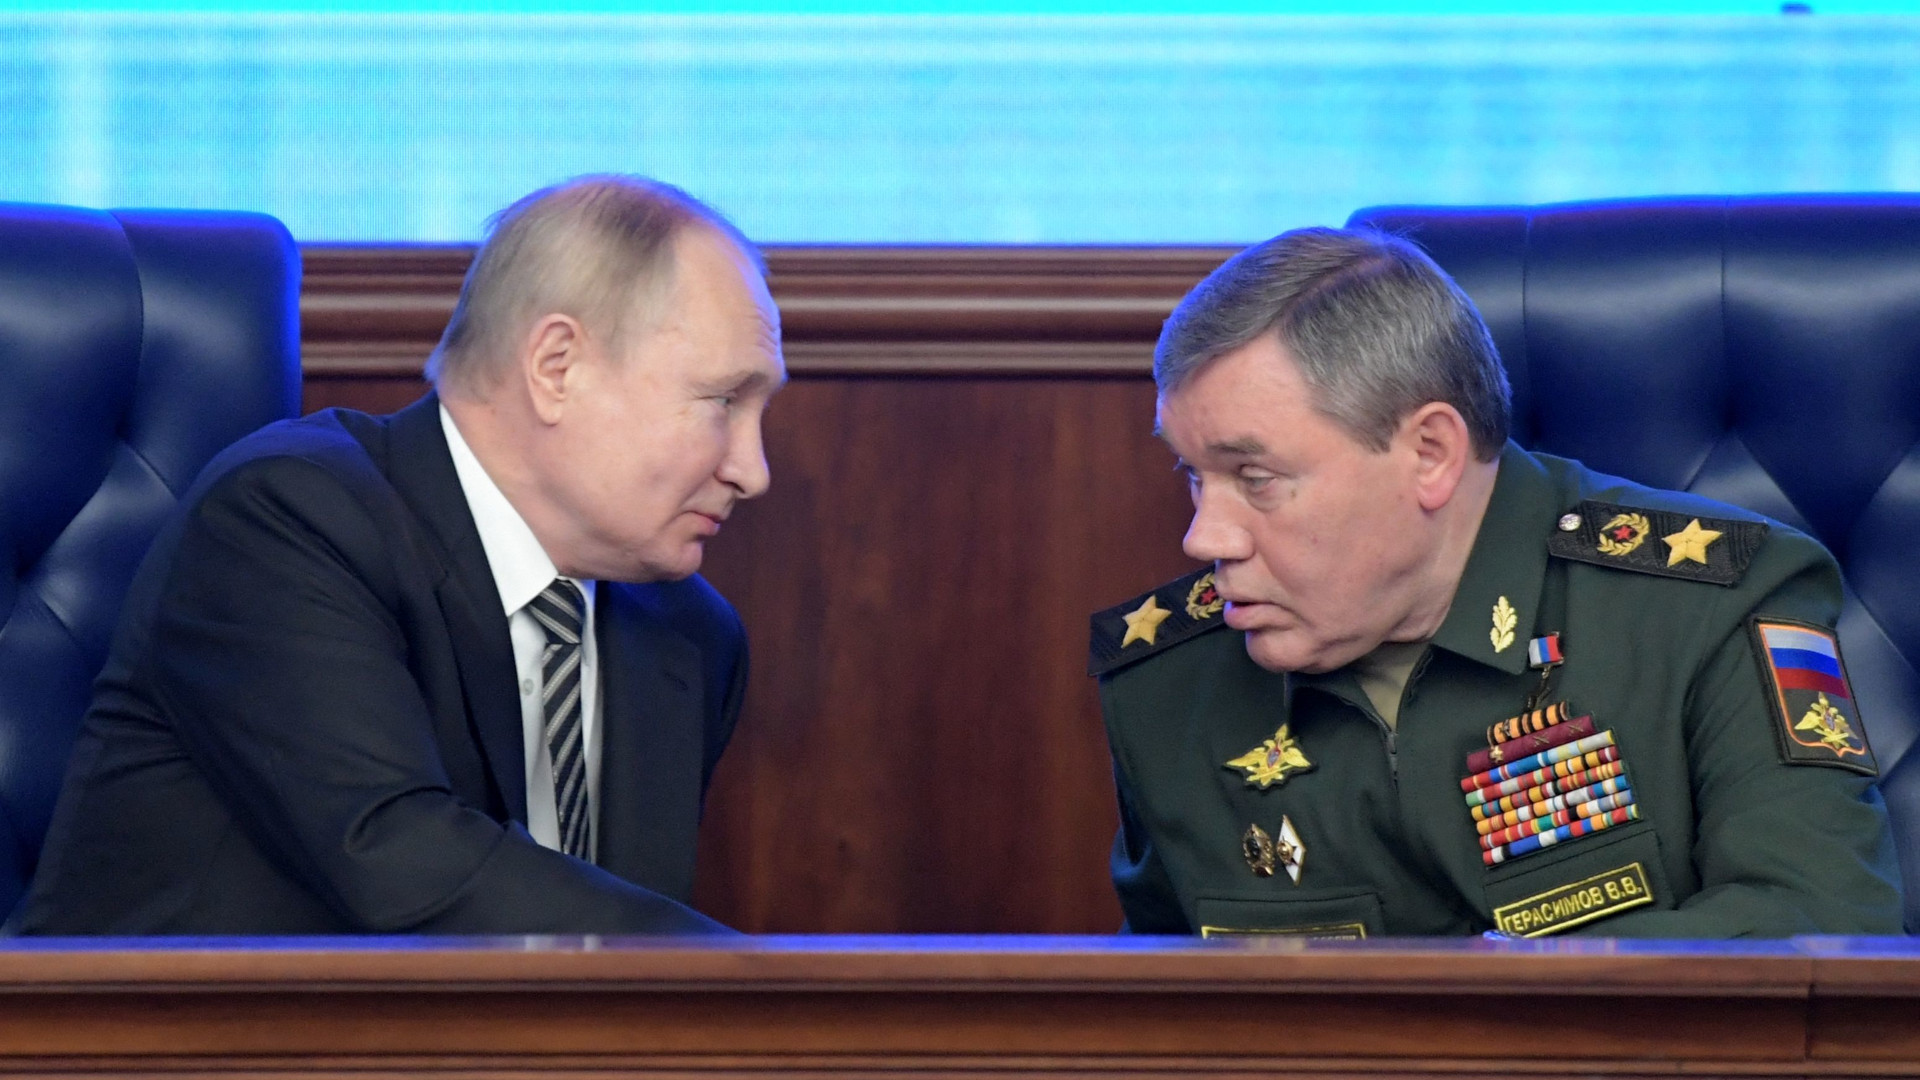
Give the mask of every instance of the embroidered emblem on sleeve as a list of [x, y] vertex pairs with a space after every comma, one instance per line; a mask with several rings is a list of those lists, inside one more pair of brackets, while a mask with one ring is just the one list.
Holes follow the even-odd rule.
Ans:
[[1828, 765], [1877, 776], [1877, 766], [1862, 726], [1834, 632], [1822, 626], [1758, 615], [1749, 623], [1766, 693], [1775, 718], [1775, 730], [1783, 761], [1789, 764]]

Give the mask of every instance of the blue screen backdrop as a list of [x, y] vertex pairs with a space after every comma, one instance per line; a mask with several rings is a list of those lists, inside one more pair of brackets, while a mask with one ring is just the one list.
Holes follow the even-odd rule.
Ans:
[[728, 212], [755, 239], [778, 242], [1216, 243], [1249, 241], [1300, 224], [1337, 223], [1358, 206], [1383, 202], [1500, 203], [1679, 193], [1905, 190], [1920, 188], [1920, 16], [1899, 14], [1734, 14], [1711, 7], [1685, 15], [1606, 14], [1326, 15], [1004, 14], [990, 8], [901, 16], [856, 11], [727, 13], [379, 11], [355, 10], [58, 10], [0, 6], [0, 199], [97, 205], [247, 208], [279, 215], [303, 241], [440, 241], [476, 239], [489, 213], [530, 189], [579, 172], [635, 170], [680, 184]]

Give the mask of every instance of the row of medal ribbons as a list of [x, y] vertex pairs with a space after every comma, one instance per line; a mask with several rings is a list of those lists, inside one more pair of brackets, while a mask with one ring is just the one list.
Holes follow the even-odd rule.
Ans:
[[1492, 866], [1639, 818], [1633, 794], [1612, 730], [1595, 731], [1592, 716], [1572, 717], [1564, 701], [1495, 726], [1494, 732], [1516, 734], [1470, 756], [1461, 786], [1478, 835], [1484, 865]]

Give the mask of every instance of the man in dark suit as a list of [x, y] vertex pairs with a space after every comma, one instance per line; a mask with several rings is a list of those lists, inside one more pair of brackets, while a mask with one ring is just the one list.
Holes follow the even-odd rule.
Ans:
[[784, 378], [776, 314], [755, 252], [720, 216], [677, 190], [638, 179], [596, 176], [535, 193], [504, 211], [478, 255], [429, 372], [438, 392], [389, 417], [334, 410], [262, 429], [211, 463], [151, 552], [135, 585], [72, 761], [36, 878], [15, 920], [29, 934], [703, 932], [723, 929], [686, 906], [704, 787], [735, 723], [747, 674], [744, 635], [732, 608], [696, 575], [704, 545], [735, 505], [768, 487], [759, 420]]

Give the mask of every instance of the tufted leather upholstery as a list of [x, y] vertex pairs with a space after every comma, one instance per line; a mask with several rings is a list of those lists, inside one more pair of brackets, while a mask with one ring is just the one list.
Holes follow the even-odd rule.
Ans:
[[1515, 441], [1651, 485], [1694, 492], [1762, 512], [1816, 536], [1837, 556], [1849, 587], [1838, 633], [1879, 766], [1905, 878], [1908, 932], [1920, 930], [1920, 557], [1920, 196], [1788, 196], [1644, 200], [1531, 207], [1389, 207], [1362, 209], [1350, 220], [1406, 236], [1426, 249], [1475, 301], [1491, 329], [1514, 389]]
[[69, 753], [132, 575], [161, 522], [204, 464], [224, 446], [269, 421], [295, 415], [299, 401], [297, 310], [299, 255], [281, 223], [257, 214], [97, 211], [0, 203], [0, 914], [12, 908], [33, 871]]

